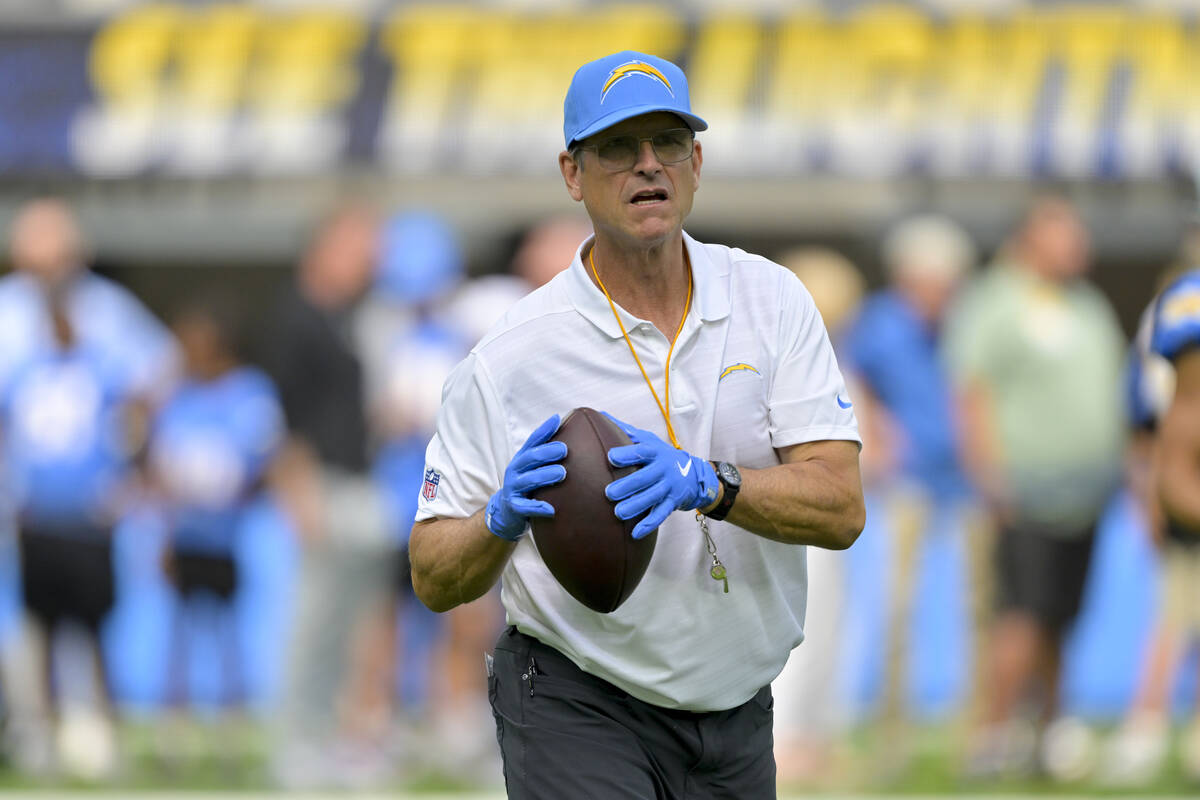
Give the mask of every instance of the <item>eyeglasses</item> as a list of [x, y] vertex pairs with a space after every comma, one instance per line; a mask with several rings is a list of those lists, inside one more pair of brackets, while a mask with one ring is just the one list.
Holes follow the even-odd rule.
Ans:
[[591, 145], [577, 145], [576, 149], [594, 151], [601, 166], [607, 170], [614, 172], [628, 170], [637, 163], [642, 141], [649, 141], [655, 155], [662, 164], [667, 165], [681, 162], [692, 156], [694, 149], [694, 134], [690, 128], [678, 128], [661, 131], [647, 136], [637, 136], [630, 134], [612, 136], [602, 139]]

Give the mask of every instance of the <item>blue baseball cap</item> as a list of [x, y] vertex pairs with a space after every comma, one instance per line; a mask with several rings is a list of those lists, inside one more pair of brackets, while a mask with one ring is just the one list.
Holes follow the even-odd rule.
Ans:
[[633, 51], [622, 51], [585, 64], [575, 72], [564, 102], [564, 138], [568, 149], [576, 142], [632, 117], [660, 111], [670, 112], [680, 116], [693, 131], [704, 131], [708, 126], [705, 121], [691, 112], [687, 80], [681, 69], [665, 59]]

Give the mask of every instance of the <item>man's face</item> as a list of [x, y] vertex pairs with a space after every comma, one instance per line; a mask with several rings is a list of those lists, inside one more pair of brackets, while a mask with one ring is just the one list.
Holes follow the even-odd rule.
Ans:
[[[701, 147], [697, 141], [691, 156], [677, 163], [664, 164], [649, 140], [651, 136], [687, 126], [679, 117], [667, 112], [657, 112], [626, 120], [583, 141], [578, 163], [567, 151], [560, 154], [560, 166], [569, 194], [577, 201], [583, 201], [597, 233], [621, 239], [634, 246], [651, 246], [666, 239], [680, 230], [693, 205], [694, 193], [698, 189], [702, 158]], [[613, 137], [631, 135], [646, 139], [638, 143], [636, 160], [630, 168], [614, 171], [605, 167], [593, 147]]]
[[1043, 273], [1052, 280], [1065, 281], [1078, 277], [1087, 271], [1090, 254], [1088, 231], [1075, 211], [1069, 204], [1053, 199], [1042, 201], [1032, 214], [1026, 230], [1026, 245], [1032, 259]]
[[80, 237], [73, 218], [65, 206], [57, 200], [37, 200], [30, 204], [19, 214], [12, 227], [10, 248], [13, 263], [16, 268], [34, 277], [48, 287], [62, 286], [80, 268]]
[[351, 207], [341, 211], [319, 231], [304, 260], [303, 267], [311, 281], [318, 286], [321, 294], [318, 304], [338, 308], [351, 304], [367, 291], [373, 279], [378, 255], [378, 220], [368, 208]]

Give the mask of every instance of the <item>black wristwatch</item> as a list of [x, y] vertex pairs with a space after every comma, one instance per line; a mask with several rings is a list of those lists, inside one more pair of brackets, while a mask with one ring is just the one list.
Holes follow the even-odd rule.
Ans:
[[741, 476], [736, 466], [730, 463], [722, 461], [713, 461], [712, 463], [718, 479], [723, 487], [722, 499], [714, 508], [705, 514], [710, 520], [724, 520], [735, 502], [741, 485]]

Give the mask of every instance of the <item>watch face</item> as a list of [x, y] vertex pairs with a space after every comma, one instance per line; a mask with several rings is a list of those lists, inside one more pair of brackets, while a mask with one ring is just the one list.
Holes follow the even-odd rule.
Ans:
[[740, 486], [741, 480], [740, 472], [733, 464], [726, 462], [719, 462], [720, 478], [726, 483], [733, 486]]

